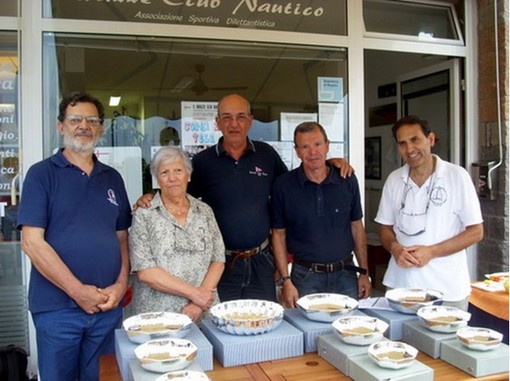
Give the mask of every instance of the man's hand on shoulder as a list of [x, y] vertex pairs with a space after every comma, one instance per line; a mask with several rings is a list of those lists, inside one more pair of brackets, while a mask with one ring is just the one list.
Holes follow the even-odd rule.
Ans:
[[354, 173], [354, 169], [348, 162], [348, 161], [342, 158], [332, 158], [328, 160], [330, 164], [339, 169], [340, 171], [340, 176], [344, 178], [349, 177]]
[[151, 202], [154, 196], [153, 194], [149, 193], [142, 195], [136, 202], [133, 206], [133, 211], [135, 211], [138, 207], [143, 208], [147, 208], [151, 206]]

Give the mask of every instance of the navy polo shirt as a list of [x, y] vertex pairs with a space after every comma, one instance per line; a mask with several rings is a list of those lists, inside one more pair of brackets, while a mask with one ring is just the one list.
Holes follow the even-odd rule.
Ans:
[[[77, 278], [84, 283], [103, 288], [112, 284], [117, 280], [121, 266], [121, 257], [119, 241], [116, 232], [129, 229], [131, 221], [131, 209], [121, 175], [114, 169], [94, 159], [95, 163], [92, 173], [88, 176], [79, 168], [68, 162], [60, 149], [55, 155], [32, 166], [27, 173], [23, 183], [23, 188], [18, 217], [18, 229], [25, 225], [45, 229], [45, 239]], [[32, 265], [29, 294], [29, 305], [32, 312], [48, 311], [78, 306], [66, 294], [47, 280]]]
[[327, 178], [320, 184], [315, 183], [308, 180], [301, 166], [277, 179], [274, 184], [272, 198], [272, 228], [286, 228], [286, 241], [288, 251], [300, 259], [313, 262], [328, 263], [339, 261], [351, 254], [354, 249], [354, 242], [351, 229], [351, 222], [362, 219], [362, 212], [358, 182], [354, 175], [344, 179], [339, 175], [339, 170], [331, 166]]
[[270, 228], [269, 199], [272, 186], [275, 179], [282, 174], [287, 172], [287, 168], [276, 151], [268, 143], [248, 140], [248, 149], [239, 160], [236, 160], [225, 151], [222, 145], [223, 137], [217, 144], [202, 151], [193, 157], [193, 172], [187, 192], [207, 203], [213, 210], [224, 240], [226, 248], [232, 250], [238, 249], [243, 250], [258, 246], [268, 238]]

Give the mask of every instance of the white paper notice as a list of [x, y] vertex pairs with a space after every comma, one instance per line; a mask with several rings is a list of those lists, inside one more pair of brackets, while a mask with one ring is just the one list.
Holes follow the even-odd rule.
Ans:
[[266, 142], [271, 145], [279, 154], [285, 164], [289, 170], [293, 168], [293, 156], [295, 151], [293, 147], [293, 143], [291, 142], [284, 142], [268, 141], [270, 142]]
[[280, 140], [285, 141], [293, 141], [294, 131], [297, 125], [303, 122], [310, 121], [317, 122], [317, 113], [281, 113], [281, 136]]
[[344, 142], [344, 122], [345, 124], [344, 115], [344, 103], [319, 103], [319, 122], [325, 129], [327, 133], [329, 141]]

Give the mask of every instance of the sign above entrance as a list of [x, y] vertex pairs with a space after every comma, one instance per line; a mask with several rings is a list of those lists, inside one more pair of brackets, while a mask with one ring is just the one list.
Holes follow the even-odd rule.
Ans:
[[103, 20], [205, 26], [284, 31], [338, 35], [346, 35], [346, 0], [317, 0], [313, 1], [295, 0], [274, 0], [270, 1], [258, 0], [44, 0], [44, 17], [72, 19]]

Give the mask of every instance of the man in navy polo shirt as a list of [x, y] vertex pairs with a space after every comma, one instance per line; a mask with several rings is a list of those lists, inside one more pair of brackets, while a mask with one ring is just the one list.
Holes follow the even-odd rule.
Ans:
[[[367, 298], [371, 292], [371, 284], [366, 271], [367, 265], [366, 237], [362, 219], [362, 211], [358, 183], [355, 175], [343, 179], [326, 160], [329, 144], [325, 130], [320, 124], [313, 122], [305, 122], [297, 126], [294, 133], [295, 151], [302, 162], [301, 166], [276, 179], [271, 199], [272, 207], [272, 242], [276, 265], [281, 277], [283, 301], [287, 307], [294, 308], [298, 299], [303, 296], [314, 293], [339, 293], [355, 298]], [[293, 262], [291, 276], [288, 275], [288, 264], [287, 253], [293, 253]], [[354, 265], [351, 252], [355, 253], [359, 267]]]
[[123, 180], [116, 170], [99, 162], [93, 152], [103, 132], [104, 108], [98, 100], [85, 94], [73, 93], [60, 102], [57, 129], [62, 136], [64, 146], [55, 155], [32, 166], [25, 177], [18, 218], [18, 226], [22, 231], [22, 248], [32, 262], [29, 293], [29, 306], [36, 330], [38, 351], [39, 380], [70, 380], [93, 381], [99, 378], [99, 357], [103, 354], [114, 352], [114, 330], [119, 327], [122, 320], [122, 309], [119, 305], [127, 288], [129, 269], [128, 236], [127, 230], [131, 221], [131, 211]]
[[193, 161], [193, 173], [188, 189], [189, 193], [196, 197], [200, 197], [213, 209], [227, 249], [225, 269], [218, 285], [218, 291], [221, 302], [239, 299], [260, 299], [276, 301], [275, 268], [273, 257], [270, 249], [269, 234], [270, 229], [269, 198], [273, 181], [288, 170], [277, 152], [267, 143], [250, 140], [247, 136], [253, 120], [249, 102], [239, 95], [229, 95], [219, 101], [216, 122], [223, 135], [215, 146], [210, 147], [194, 156]]

